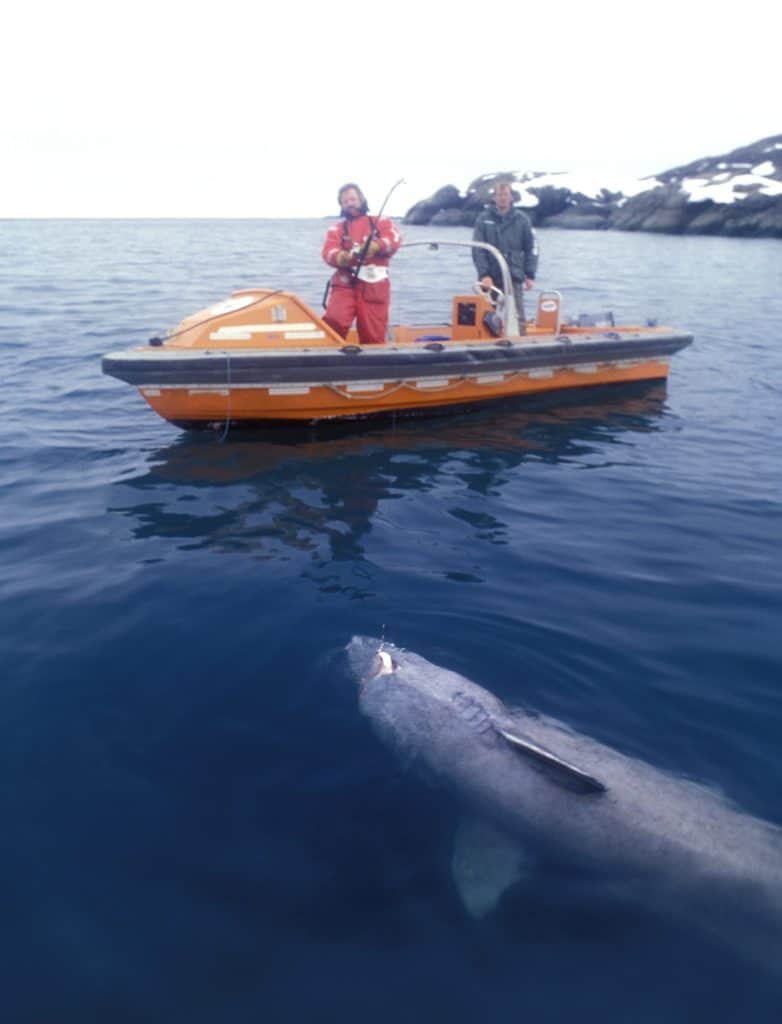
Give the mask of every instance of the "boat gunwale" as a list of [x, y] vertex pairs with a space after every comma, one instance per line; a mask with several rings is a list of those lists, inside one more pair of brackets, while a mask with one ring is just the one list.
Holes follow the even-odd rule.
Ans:
[[573, 339], [558, 336], [555, 340], [527, 342], [498, 339], [493, 343], [450, 343], [433, 346], [368, 346], [349, 351], [342, 349], [226, 349], [204, 350], [180, 349], [131, 349], [107, 353], [102, 360], [103, 372], [138, 387], [150, 386], [175, 387], [207, 385], [305, 383], [313, 384], [365, 380], [380, 374], [390, 379], [504, 371], [508, 372], [581, 365], [587, 363], [609, 364], [629, 360], [645, 360], [672, 355], [690, 344], [694, 337], [687, 332], [623, 333], [616, 331]]

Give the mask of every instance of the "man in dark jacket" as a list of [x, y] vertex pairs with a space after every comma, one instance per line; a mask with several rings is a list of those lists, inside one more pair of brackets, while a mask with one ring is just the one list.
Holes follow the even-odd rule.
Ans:
[[[523, 291], [533, 287], [538, 261], [538, 251], [535, 233], [526, 214], [513, 206], [512, 186], [509, 181], [498, 181], [494, 189], [494, 204], [485, 208], [475, 222], [473, 240], [490, 243], [504, 255], [510, 269], [521, 334], [526, 333], [523, 298]], [[471, 251], [481, 285], [487, 289], [493, 286], [503, 289], [502, 277], [498, 263], [490, 253], [483, 249], [476, 248]]]

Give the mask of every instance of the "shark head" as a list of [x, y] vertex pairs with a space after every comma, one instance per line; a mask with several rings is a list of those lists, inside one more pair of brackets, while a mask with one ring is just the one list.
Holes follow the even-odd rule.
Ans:
[[359, 706], [382, 740], [408, 758], [418, 756], [437, 771], [455, 771], [455, 765], [494, 758], [497, 772], [506, 777], [524, 775], [539, 779], [542, 774], [553, 784], [573, 792], [595, 795], [606, 791], [605, 784], [560, 753], [549, 749], [526, 732], [533, 721], [517, 709], [513, 714], [492, 694], [457, 673], [435, 665], [417, 654], [371, 638], [356, 637], [348, 646], [348, 656], [359, 685]]
[[385, 742], [403, 752], [406, 757], [419, 753], [426, 759], [437, 756], [437, 749], [485, 731], [488, 726], [488, 714], [483, 705], [494, 703], [492, 697], [455, 673], [439, 668], [418, 655], [377, 638], [354, 637], [346, 649], [354, 680], [359, 684], [359, 709], [371, 722], [375, 730]]

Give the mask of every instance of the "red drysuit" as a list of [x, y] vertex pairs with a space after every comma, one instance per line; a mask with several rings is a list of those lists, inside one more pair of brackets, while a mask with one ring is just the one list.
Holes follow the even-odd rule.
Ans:
[[[355, 318], [360, 342], [364, 344], [385, 342], [390, 302], [390, 283], [387, 270], [390, 258], [398, 249], [402, 239], [391, 220], [361, 215], [356, 218], [344, 218], [329, 229], [322, 250], [323, 259], [331, 266], [338, 268], [331, 281], [331, 289], [324, 319], [344, 339]], [[377, 253], [363, 262], [358, 277], [354, 280], [355, 269], [367, 237], [376, 224], [377, 228], [374, 238], [379, 247]], [[352, 250], [356, 252], [350, 264], [342, 269], [336, 263], [338, 252]]]

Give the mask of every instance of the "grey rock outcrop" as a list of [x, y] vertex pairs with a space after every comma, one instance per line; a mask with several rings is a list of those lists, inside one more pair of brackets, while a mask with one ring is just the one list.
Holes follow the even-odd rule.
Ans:
[[579, 188], [571, 175], [557, 175], [537, 171], [490, 173], [472, 181], [463, 195], [454, 185], [447, 185], [411, 208], [404, 219], [407, 224], [472, 225], [481, 209], [491, 201], [493, 185], [499, 177], [514, 181], [514, 196], [536, 225], [589, 230], [612, 228], [618, 230], [782, 238], [782, 134], [744, 146], [718, 157], [705, 157], [632, 184], [628, 191], [605, 187], [594, 189]]
[[625, 204], [615, 211], [611, 219], [611, 226], [621, 230], [636, 230], [678, 233], [685, 218], [688, 205], [688, 197], [675, 184], [667, 184], [646, 191], [628, 199]]

